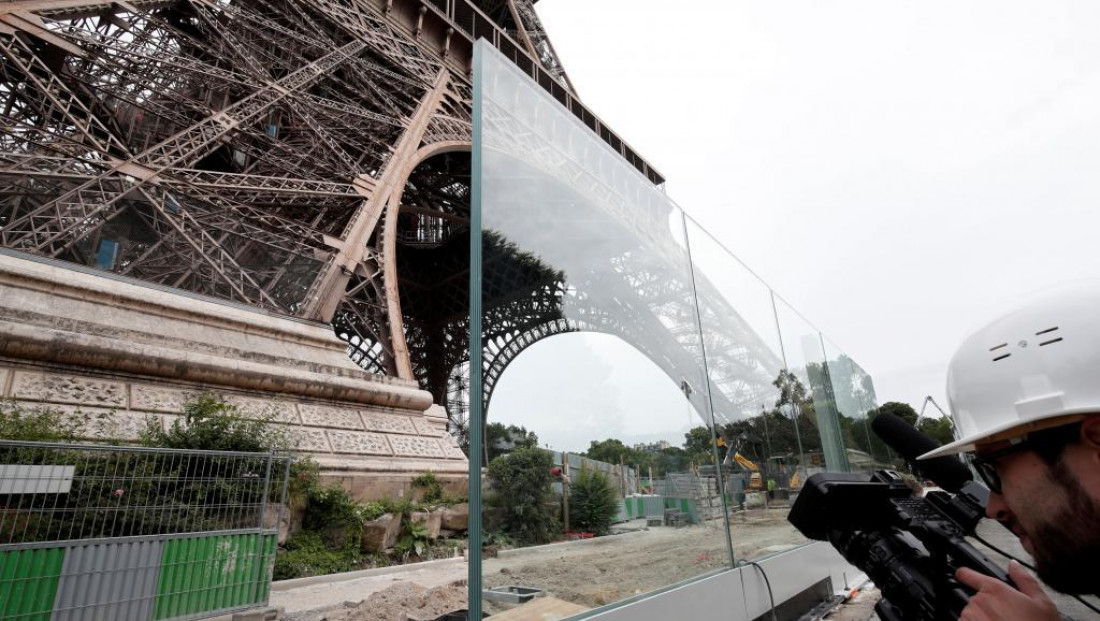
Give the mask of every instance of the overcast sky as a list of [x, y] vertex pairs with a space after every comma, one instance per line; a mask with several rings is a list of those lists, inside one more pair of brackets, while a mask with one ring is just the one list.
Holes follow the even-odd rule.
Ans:
[[[905, 401], [918, 409], [927, 394], [946, 406], [944, 387], [947, 362], [963, 336], [1030, 292], [1067, 280], [1100, 276], [1097, 241], [1100, 232], [1100, 60], [1100, 2], [938, 2], [788, 0], [781, 2], [726, 0], [683, 3], [649, 0], [540, 0], [536, 8], [582, 101], [667, 177], [667, 193], [875, 378], [879, 401]], [[555, 359], [568, 355], [568, 336], [531, 348], [510, 367], [498, 389], [499, 402], [535, 401], [529, 387], [540, 382], [561, 405], [562, 387], [578, 383]], [[595, 410], [629, 412], [629, 380]], [[576, 444], [580, 437], [563, 432], [547, 435], [548, 443]], [[659, 436], [690, 424], [686, 415], [651, 433]], [[675, 397], [672, 383], [656, 390], [650, 401]], [[539, 363], [538, 348], [563, 348]], [[574, 369], [581, 377], [600, 377], [590, 369]], [[600, 372], [613, 375], [617, 365], [609, 362]]]

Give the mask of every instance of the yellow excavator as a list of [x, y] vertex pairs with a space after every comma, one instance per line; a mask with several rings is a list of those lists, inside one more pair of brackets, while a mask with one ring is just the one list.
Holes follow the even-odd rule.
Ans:
[[[761, 491], [764, 489], [762, 477], [760, 473], [759, 468], [755, 463], [744, 456], [738, 451], [740, 442], [738, 442], [738, 446], [730, 445], [721, 465], [724, 467], [732, 467], [731, 462], [735, 462], [749, 473], [749, 479], [745, 488], [752, 491]], [[718, 441], [718, 446], [727, 446], [723, 437], [719, 436]]]
[[[763, 491], [765, 487], [760, 469], [757, 464], [740, 453], [739, 449], [742, 442], [738, 441], [735, 445], [729, 445], [725, 457], [722, 462], [722, 467], [732, 467], [732, 462], [736, 462], [743, 470], [749, 474], [749, 478], [746, 484], [746, 489], [753, 491]], [[800, 489], [802, 485], [801, 477], [798, 468], [794, 468], [788, 482], [788, 488], [794, 490]], [[790, 456], [771, 457], [776, 463], [772, 466], [784, 466], [789, 463]], [[719, 435], [718, 446], [727, 446], [725, 439]], [[774, 472], [773, 468], [769, 468], [769, 473]]]

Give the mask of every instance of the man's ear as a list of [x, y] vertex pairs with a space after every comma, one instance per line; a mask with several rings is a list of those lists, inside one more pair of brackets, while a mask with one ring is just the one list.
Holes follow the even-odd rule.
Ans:
[[1093, 414], [1084, 419], [1081, 426], [1081, 439], [1090, 449], [1100, 450], [1100, 414]]

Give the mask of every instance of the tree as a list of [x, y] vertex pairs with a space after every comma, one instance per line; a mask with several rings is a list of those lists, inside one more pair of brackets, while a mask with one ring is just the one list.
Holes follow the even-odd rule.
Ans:
[[918, 430], [927, 435], [941, 445], [953, 442], [955, 438], [953, 433], [951, 419], [944, 417], [937, 418], [923, 418], [918, 426]]
[[578, 528], [600, 535], [608, 534], [612, 522], [618, 513], [620, 503], [615, 490], [606, 475], [596, 469], [582, 469], [579, 475], [570, 485], [570, 505], [573, 524]]
[[884, 413], [889, 413], [899, 417], [911, 425], [916, 425], [918, 414], [911, 406], [905, 403], [895, 402], [886, 402], [870, 413], [872, 417]]
[[637, 461], [636, 457], [638, 452], [627, 446], [620, 440], [610, 438], [602, 441], [591, 441], [589, 449], [585, 452], [585, 456], [593, 460], [600, 461], [611, 464], [617, 464], [621, 463], [632, 466], [636, 465]]
[[489, 465], [487, 474], [493, 485], [493, 492], [487, 500], [501, 514], [504, 530], [519, 542], [536, 544], [549, 542], [556, 528], [555, 522], [548, 505], [550, 500], [552, 476], [550, 470], [553, 464], [550, 451], [527, 447], [517, 449], [508, 454], [496, 458]]
[[485, 443], [485, 448], [491, 461], [497, 457], [510, 452], [518, 448], [530, 448], [538, 446], [538, 436], [533, 432], [528, 432], [524, 427], [513, 425], [505, 425], [501, 423], [490, 423], [486, 426]]
[[713, 461], [713, 447], [715, 439], [715, 435], [709, 427], [704, 426], [700, 426], [691, 429], [685, 435], [685, 440], [683, 448], [689, 459], [696, 463], [709, 463]]

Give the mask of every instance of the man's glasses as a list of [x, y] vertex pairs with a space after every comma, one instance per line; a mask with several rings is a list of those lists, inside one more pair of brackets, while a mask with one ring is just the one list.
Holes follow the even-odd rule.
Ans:
[[997, 461], [1015, 452], [1031, 448], [1030, 442], [1026, 439], [1015, 444], [981, 456], [975, 455], [970, 458], [970, 462], [991, 492], [1001, 494], [1001, 480], [996, 468]]

